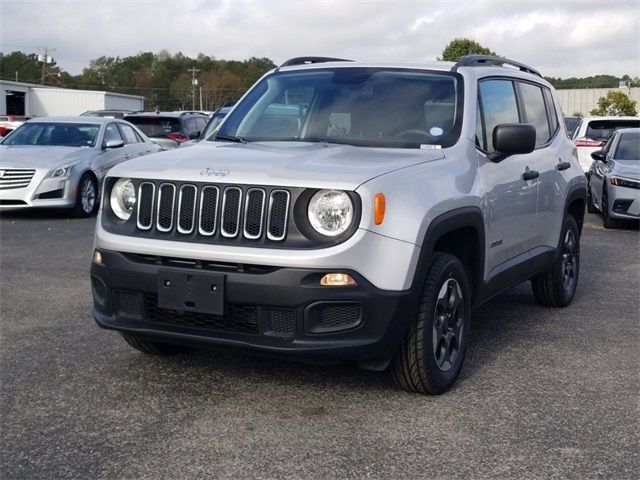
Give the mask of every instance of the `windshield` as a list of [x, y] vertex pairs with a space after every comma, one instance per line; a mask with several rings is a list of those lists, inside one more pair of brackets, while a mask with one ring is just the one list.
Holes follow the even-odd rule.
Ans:
[[179, 134], [181, 131], [180, 119], [172, 117], [162, 117], [156, 116], [150, 117], [126, 116], [124, 119], [134, 124], [148, 136], [151, 137], [162, 137], [171, 134]]
[[634, 133], [622, 133], [613, 159], [620, 160], [633, 161], [640, 162], [640, 132], [636, 132]]
[[277, 72], [263, 79], [232, 112], [222, 125], [218, 135], [220, 139], [240, 138], [245, 141], [304, 141], [338, 143], [366, 146], [414, 148], [433, 148], [451, 146], [456, 142], [460, 134], [462, 102], [462, 81], [458, 74], [447, 72], [431, 72], [404, 69], [358, 68], [343, 67], [290, 73]]
[[18, 128], [9, 136], [2, 141], [2, 145], [25, 145], [48, 146], [83, 147], [94, 147], [100, 126], [96, 124], [87, 124], [30, 122], [24, 124]]

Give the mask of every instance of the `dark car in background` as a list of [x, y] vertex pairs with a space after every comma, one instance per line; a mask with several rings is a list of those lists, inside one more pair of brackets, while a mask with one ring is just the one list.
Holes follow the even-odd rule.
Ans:
[[165, 148], [175, 148], [190, 140], [198, 139], [204, 130], [208, 120], [208, 116], [200, 112], [184, 111], [175, 111], [173, 112], [151, 112], [133, 113], [125, 116], [124, 120], [128, 121], [135, 125], [154, 141]]
[[603, 224], [605, 228], [615, 227], [617, 219], [640, 220], [640, 128], [630, 128], [615, 131], [602, 150], [595, 151], [590, 155], [594, 159], [589, 172], [587, 206], [589, 213], [601, 212], [603, 217]]
[[232, 106], [225, 106], [217, 109], [213, 113], [210, 117], [208, 122], [199, 139], [200, 140], [205, 140], [211, 136], [211, 135], [232, 108]]

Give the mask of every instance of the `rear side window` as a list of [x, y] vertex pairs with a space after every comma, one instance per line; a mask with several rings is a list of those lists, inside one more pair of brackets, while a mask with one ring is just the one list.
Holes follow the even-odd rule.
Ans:
[[594, 120], [589, 122], [586, 132], [585, 137], [593, 140], [604, 141], [610, 137], [616, 129], [623, 128], [627, 128], [640, 127], [640, 119], [638, 120]]
[[498, 124], [509, 123], [519, 123], [520, 121], [516, 97], [513, 82], [509, 80], [490, 80], [479, 83], [479, 92], [482, 110], [482, 117], [484, 128], [483, 139], [479, 139], [483, 150], [490, 152], [494, 152], [492, 135], [494, 129]]
[[[546, 88], [543, 88], [543, 94], [544, 94], [547, 107], [548, 114], [551, 132], [551, 136], [553, 136], [557, 130], [559, 126], [559, 122], [556, 109], [554, 104], [553, 97], [550, 90]], [[577, 118], [572, 124], [574, 129], [576, 124], [577, 126], [578, 121]]]
[[520, 89], [526, 117], [526, 122], [532, 124], [536, 130], [536, 148], [546, 144], [550, 138], [550, 133], [548, 119], [542, 89], [536, 85], [519, 82]]
[[128, 125], [124, 124], [118, 124], [121, 130], [125, 140], [125, 143], [129, 144], [133, 144], [141, 142], [138, 136], [133, 129], [133, 128]]

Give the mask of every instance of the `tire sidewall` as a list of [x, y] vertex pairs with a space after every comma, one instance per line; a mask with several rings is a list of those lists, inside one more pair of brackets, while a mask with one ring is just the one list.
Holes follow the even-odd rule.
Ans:
[[[450, 258], [445, 267], [439, 271], [439, 275], [432, 276], [431, 271], [428, 275], [423, 292], [427, 293], [428, 298], [423, 294], [420, 310], [418, 321], [423, 326], [425, 353], [424, 358], [425, 366], [440, 391], [448, 390], [456, 380], [461, 370], [466, 352], [470, 331], [470, 317], [471, 303], [470, 299], [471, 293], [465, 269], [455, 257], [448, 255]], [[464, 312], [463, 321], [463, 331], [458, 355], [452, 367], [448, 371], [443, 371], [438, 367], [433, 350], [433, 326], [438, 295], [442, 286], [451, 278], [455, 279], [460, 286], [462, 292]]]
[[[565, 219], [560, 240], [559, 251], [559, 256], [554, 267], [554, 271], [553, 273], [556, 278], [556, 280], [561, 287], [562, 304], [566, 305], [570, 304], [575, 294], [575, 293], [579, 279], [580, 267], [580, 233], [576, 222], [572, 215], [568, 215]], [[567, 291], [562, 283], [563, 272], [562, 259], [565, 238], [569, 230], [573, 231], [576, 244], [576, 251], [575, 280], [571, 289]]]
[[[75, 215], [79, 217], [89, 217], [95, 214], [97, 210], [98, 206], [98, 190], [97, 183], [94, 178], [90, 175], [85, 173], [80, 179], [78, 183], [76, 201], [75, 205], [74, 210]], [[91, 182], [93, 186], [95, 192], [95, 196], [94, 203], [92, 209], [88, 212], [84, 210], [82, 203], [82, 193], [86, 182]]]

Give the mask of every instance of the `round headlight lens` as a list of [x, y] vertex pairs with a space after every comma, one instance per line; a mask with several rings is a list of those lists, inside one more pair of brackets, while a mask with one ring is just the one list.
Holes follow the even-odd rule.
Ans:
[[319, 233], [323, 235], [333, 237], [341, 234], [347, 230], [352, 224], [354, 210], [353, 203], [349, 196], [346, 192], [335, 190], [319, 190], [311, 199], [308, 209], [308, 219], [312, 227]]
[[136, 203], [136, 195], [135, 188], [131, 180], [127, 178], [121, 178], [116, 181], [111, 190], [110, 201], [111, 208], [115, 215], [122, 220], [128, 220], [130, 217]]

